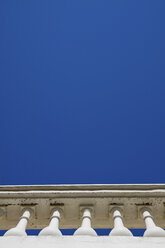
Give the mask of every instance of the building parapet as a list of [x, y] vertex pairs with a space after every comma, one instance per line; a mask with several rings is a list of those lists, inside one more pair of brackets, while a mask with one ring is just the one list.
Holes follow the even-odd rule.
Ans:
[[77, 229], [74, 235], [83, 235], [86, 233], [91, 236], [97, 235], [94, 229], [99, 228], [111, 228], [110, 236], [133, 236], [129, 229], [147, 228], [144, 236], [160, 237], [165, 237], [165, 231], [162, 229], [165, 228], [165, 184], [151, 184], [141, 185], [135, 185], [46, 185], [12, 186], [0, 186], [0, 228], [7, 231], [6, 235], [11, 235], [21, 229], [24, 233], [26, 228], [31, 229], [42, 229], [40, 235], [47, 235], [50, 233], [55, 233], [61, 235], [59, 228], [66, 229]]

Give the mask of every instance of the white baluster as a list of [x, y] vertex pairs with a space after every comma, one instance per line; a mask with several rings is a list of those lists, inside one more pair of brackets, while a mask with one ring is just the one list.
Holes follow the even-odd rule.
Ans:
[[22, 216], [21, 216], [20, 220], [16, 226], [16, 227], [10, 229], [3, 235], [8, 236], [26, 236], [27, 234], [25, 230], [26, 230], [27, 224], [30, 217], [30, 209], [29, 211], [28, 209], [24, 211]]
[[96, 232], [95, 231], [91, 226], [91, 210], [89, 209], [84, 209], [82, 218], [82, 222], [81, 227], [80, 227], [75, 231], [74, 235], [80, 235], [93, 236], [97, 236]]
[[60, 211], [56, 210], [53, 211], [53, 212], [49, 226], [46, 227], [42, 230], [41, 231], [39, 234], [41, 236], [62, 236], [62, 234], [60, 230], [59, 229], [60, 213]]
[[150, 210], [148, 208], [145, 208], [141, 209], [141, 211], [143, 218], [145, 222], [146, 227], [146, 231], [145, 231], [143, 236], [148, 237], [165, 237], [165, 231], [161, 228], [157, 226], [156, 226], [150, 213]]
[[116, 208], [112, 209], [112, 210], [114, 222], [114, 227], [111, 231], [109, 235], [112, 236], [133, 236], [129, 229], [126, 228], [123, 223], [122, 218], [121, 209], [119, 208]]

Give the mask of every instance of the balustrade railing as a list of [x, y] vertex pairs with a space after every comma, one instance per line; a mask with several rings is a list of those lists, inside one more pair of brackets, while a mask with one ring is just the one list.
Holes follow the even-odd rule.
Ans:
[[132, 232], [128, 229], [137, 228], [146, 228], [143, 237], [165, 237], [165, 213], [165, 185], [72, 185], [74, 186], [65, 185], [63, 186], [8, 186], [0, 186], [0, 229], [8, 229], [3, 236], [27, 236], [26, 228], [41, 229], [38, 236], [63, 236], [59, 228], [77, 228], [73, 236], [97, 236], [95, 228], [108, 228], [112, 229], [108, 236], [133, 236]]

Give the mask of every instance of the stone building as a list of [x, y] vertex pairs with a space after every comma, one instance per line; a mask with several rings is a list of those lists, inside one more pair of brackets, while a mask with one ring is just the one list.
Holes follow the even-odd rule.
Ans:
[[[0, 230], [7, 230], [4, 235], [0, 237], [0, 248], [37, 248], [45, 248], [99, 248], [116, 248], [121, 247], [130, 248], [134, 247], [143, 248], [165, 248], [165, 231], [162, 229], [165, 228], [165, 184], [152, 184], [148, 185], [51, 185], [29, 186], [0, 186]], [[141, 229], [145, 228], [144, 235], [140, 237], [133, 236], [132, 229]], [[39, 235], [34, 236], [27, 235], [26, 229], [40, 229]], [[72, 236], [62, 235], [61, 229], [76, 229]], [[103, 236], [98, 236], [96, 229], [109, 229], [109, 235]]]

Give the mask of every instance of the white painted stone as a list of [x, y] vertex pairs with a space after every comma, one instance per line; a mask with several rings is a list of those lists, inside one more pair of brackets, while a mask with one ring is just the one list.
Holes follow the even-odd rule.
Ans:
[[146, 231], [144, 233], [144, 237], [165, 237], [165, 231], [161, 228], [155, 225], [155, 224], [151, 215], [149, 211], [150, 210], [146, 208], [142, 208], [142, 212], [143, 218], [145, 222], [146, 227]]
[[63, 236], [59, 237], [47, 236], [29, 236], [25, 237], [0, 237], [0, 247], [3, 248], [59, 248], [164, 248], [165, 246], [165, 238], [141, 237], [120, 237], [114, 236], [116, 237], [108, 236], [95, 237], [87, 236]]
[[53, 211], [53, 212], [49, 226], [45, 228], [42, 230], [41, 231], [39, 234], [41, 236], [62, 236], [62, 234], [60, 230], [59, 229], [60, 213], [58, 210], [57, 210]]
[[76, 230], [74, 234], [74, 235], [85, 236], [97, 236], [97, 235], [95, 231], [91, 226], [91, 210], [89, 209], [84, 209], [82, 218], [82, 222], [81, 227]]
[[20, 219], [20, 220], [17, 225], [17, 226], [13, 228], [8, 230], [5, 234], [5, 236], [26, 236], [27, 234], [25, 230], [26, 230], [26, 228], [28, 221], [30, 217], [30, 212], [29, 210], [25, 210], [23, 213], [23, 214]]
[[121, 211], [123, 211], [119, 208], [114, 208], [112, 209], [114, 222], [114, 227], [111, 231], [109, 235], [112, 236], [132, 236], [132, 234], [123, 224]]

